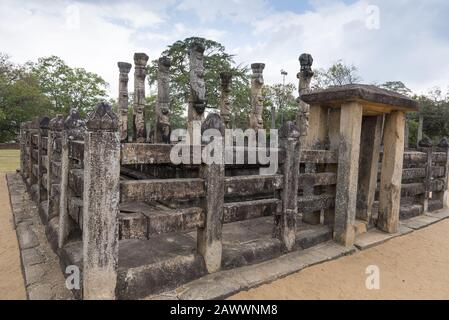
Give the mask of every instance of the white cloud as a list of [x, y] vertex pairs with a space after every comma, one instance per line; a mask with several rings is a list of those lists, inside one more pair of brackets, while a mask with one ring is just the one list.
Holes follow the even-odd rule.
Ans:
[[218, 0], [182, 0], [177, 7], [178, 10], [193, 11], [202, 22], [212, 22], [217, 19], [224, 18], [236, 22], [240, 22], [247, 23], [253, 21], [259, 17], [266, 14], [271, 11], [268, 0], [230, 0], [226, 1]]
[[[118, 72], [117, 61], [132, 61], [133, 52], [145, 52], [155, 60], [167, 46], [177, 40], [196, 35], [206, 37], [223, 43], [229, 52], [236, 54], [235, 61], [241, 63], [265, 62], [267, 67], [264, 72], [267, 84], [281, 81], [280, 69], [288, 70], [287, 81], [297, 83], [296, 74], [299, 70], [298, 56], [305, 51], [314, 55], [314, 67], [327, 67], [339, 58], [357, 66], [364, 82], [402, 80], [414, 90], [425, 91], [433, 86], [448, 87], [449, 68], [444, 59], [449, 55], [449, 22], [446, 17], [449, 13], [449, 4], [443, 0], [420, 1], [410, 0], [393, 1], [361, 0], [348, 4], [341, 1], [311, 1], [312, 6], [306, 11], [278, 10], [266, 0], [235, 0], [231, 1], [205, 0], [174, 0], [146, 2], [120, 1], [95, 3], [91, 2], [55, 1], [27, 1], [19, 3], [12, 0], [1, 0], [0, 5], [0, 38], [2, 42], [2, 51], [9, 53], [16, 62], [23, 62], [54, 54], [60, 56], [71, 66], [83, 67], [102, 76], [111, 85], [110, 93], [113, 98], [117, 93]], [[367, 29], [367, 8], [371, 5], [378, 5], [380, 12], [380, 29]], [[130, 89], [134, 85], [130, 76]]]

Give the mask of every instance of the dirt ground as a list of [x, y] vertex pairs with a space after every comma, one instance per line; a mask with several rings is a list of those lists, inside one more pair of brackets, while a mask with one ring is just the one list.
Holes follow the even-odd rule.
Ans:
[[26, 295], [24, 281], [21, 269], [21, 264], [20, 260], [18, 243], [15, 231], [13, 228], [11, 209], [6, 181], [5, 172], [14, 171], [18, 166], [18, 150], [0, 150], [0, 300], [15, 299], [26, 299]]
[[[449, 220], [445, 220], [426, 228], [401, 237], [395, 238], [379, 246], [323, 264], [310, 267], [292, 275], [269, 284], [235, 295], [230, 299], [358, 299], [449, 299]], [[380, 284], [379, 290], [368, 290], [365, 283], [368, 276], [365, 269], [371, 265], [379, 266]]]

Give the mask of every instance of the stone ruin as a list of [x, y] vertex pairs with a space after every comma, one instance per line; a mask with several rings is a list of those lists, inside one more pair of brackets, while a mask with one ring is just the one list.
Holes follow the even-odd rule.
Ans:
[[[21, 150], [20, 173], [32, 198], [38, 205], [49, 243], [60, 258], [61, 266], [76, 265], [82, 272], [82, 289], [73, 291], [79, 299], [131, 299], [160, 294], [208, 274], [274, 259], [286, 253], [313, 247], [320, 243], [332, 241], [347, 247], [354, 245], [355, 237], [374, 227], [388, 233], [398, 233], [399, 221], [447, 206], [449, 145], [445, 139], [436, 147], [426, 142], [417, 150], [404, 152], [404, 113], [417, 111], [417, 104], [406, 97], [368, 85], [349, 85], [314, 91], [310, 91], [312, 56], [303, 53], [300, 58], [298, 113], [296, 123], [286, 122], [279, 131], [280, 146], [277, 150], [261, 145], [266, 151], [278, 153], [279, 171], [272, 175], [259, 175], [260, 165], [247, 163], [236, 165], [221, 164], [175, 165], [170, 161], [169, 88], [170, 61], [166, 58], [159, 59], [158, 92], [154, 143], [145, 143], [144, 108], [146, 54], [138, 53], [134, 56], [135, 82], [133, 142], [129, 142], [127, 124], [129, 63], [119, 62], [119, 108], [117, 116], [106, 103], [99, 104], [85, 120], [73, 109], [69, 116], [43, 117], [22, 124], [20, 132]], [[229, 126], [231, 73], [221, 73], [220, 115], [212, 114], [204, 121], [204, 111], [206, 107], [203, 58], [204, 47], [195, 44], [190, 51], [190, 76], [191, 90], [188, 113], [189, 130], [196, 120], [204, 130], [214, 128], [222, 132]], [[252, 64], [250, 124], [254, 128], [261, 128], [261, 92], [264, 63]], [[220, 157], [237, 152], [235, 147], [226, 147]]]

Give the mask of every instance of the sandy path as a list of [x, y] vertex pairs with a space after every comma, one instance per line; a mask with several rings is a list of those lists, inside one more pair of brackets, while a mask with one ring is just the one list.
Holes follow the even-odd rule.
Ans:
[[21, 269], [21, 265], [19, 253], [18, 243], [15, 231], [13, 228], [12, 216], [8, 191], [7, 187], [5, 174], [1, 171], [0, 176], [0, 300], [11, 299], [26, 299], [26, 295], [24, 281]]
[[25, 285], [21, 269], [21, 265], [19, 251], [18, 243], [15, 230], [13, 228], [12, 214], [5, 174], [8, 171], [14, 171], [18, 166], [18, 160], [19, 150], [0, 150], [0, 300], [11, 299], [26, 299]]
[[[297, 273], [269, 284], [235, 295], [230, 299], [449, 299], [449, 219], [402, 237], [395, 238], [379, 246], [333, 261], [308, 268]], [[368, 275], [364, 273], [368, 265], [378, 265], [380, 272], [380, 290], [366, 290], [365, 282]]]

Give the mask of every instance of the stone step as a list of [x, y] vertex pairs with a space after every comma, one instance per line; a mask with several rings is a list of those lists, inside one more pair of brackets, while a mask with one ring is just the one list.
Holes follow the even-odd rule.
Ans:
[[155, 204], [154, 205], [141, 202], [121, 204], [119, 218], [119, 235], [120, 239], [147, 239], [155, 235], [174, 232], [183, 232], [193, 230], [204, 225], [204, 211], [198, 207], [171, 209]]
[[[196, 249], [196, 231], [186, 233], [167, 233], [153, 236], [149, 240], [133, 239], [119, 240], [119, 256], [117, 298], [122, 299], [136, 299], [174, 289], [184, 284], [207, 274], [202, 256], [198, 255]], [[225, 224], [223, 228], [223, 245], [222, 270], [251, 265], [276, 258], [282, 255], [280, 241], [272, 237], [273, 217], [263, 217], [254, 219]], [[322, 225], [316, 226], [301, 224], [297, 227], [296, 238], [296, 250], [303, 250], [328, 241], [332, 236], [332, 229]], [[80, 240], [66, 244], [61, 252], [61, 259], [65, 265], [78, 265], [82, 271], [82, 244]]]

